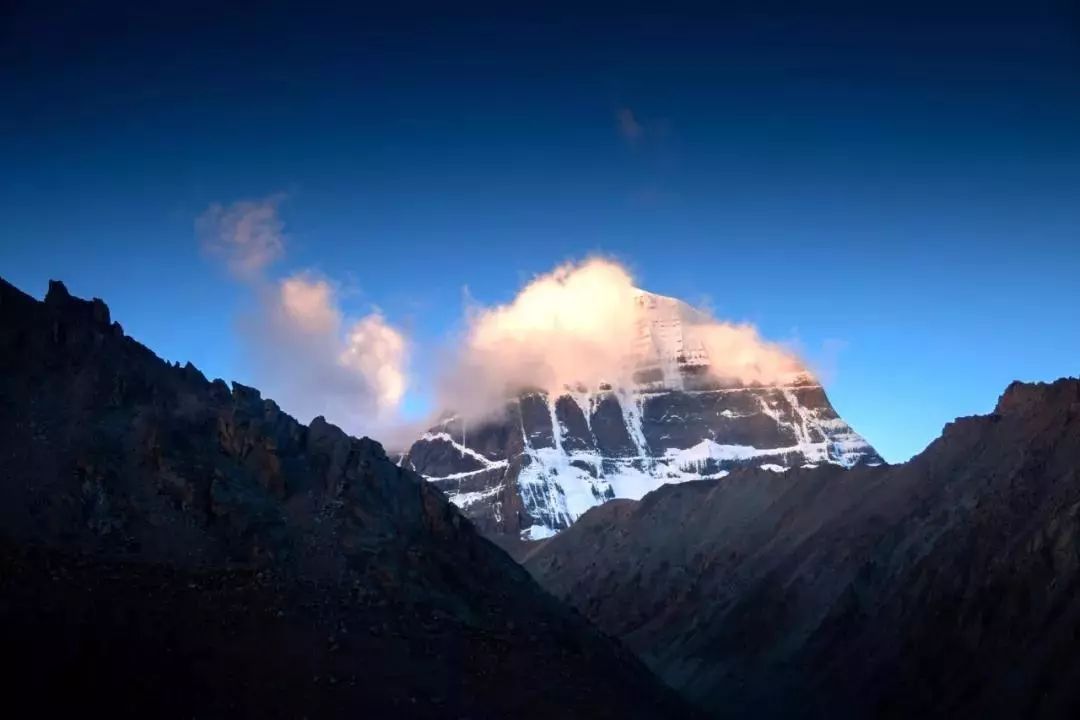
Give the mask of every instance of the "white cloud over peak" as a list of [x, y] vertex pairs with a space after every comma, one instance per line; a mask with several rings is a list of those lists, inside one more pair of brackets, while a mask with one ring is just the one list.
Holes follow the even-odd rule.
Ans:
[[[530, 280], [508, 304], [485, 307], [477, 304], [467, 309], [466, 328], [439, 383], [440, 407], [471, 415], [482, 415], [499, 409], [508, 397], [527, 387], [556, 391], [581, 384], [592, 389], [603, 383], [622, 384], [631, 382], [645, 343], [666, 331], [662, 326], [672, 319], [649, 317], [638, 302], [641, 291], [636, 288], [630, 272], [622, 265], [606, 258], [592, 258], [579, 263], [567, 263]], [[677, 303], [683, 342], [707, 355], [710, 373], [721, 379], [764, 384], [783, 382], [804, 366], [788, 349], [762, 339], [754, 326], [717, 320], [708, 311]]]

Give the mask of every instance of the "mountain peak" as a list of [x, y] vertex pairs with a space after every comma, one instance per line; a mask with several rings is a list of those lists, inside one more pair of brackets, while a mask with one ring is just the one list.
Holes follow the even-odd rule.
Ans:
[[999, 415], [1022, 414], [1041, 407], [1052, 406], [1060, 403], [1075, 404], [1080, 403], [1080, 378], [1072, 378], [1066, 377], [1049, 383], [1043, 382], [1029, 383], [1014, 381], [1007, 387], [998, 400], [994, 412]]
[[557, 388], [528, 389], [522, 384], [502, 409], [480, 420], [450, 413], [415, 442], [401, 462], [434, 482], [486, 532], [498, 538], [541, 539], [565, 529], [590, 508], [615, 498], [638, 498], [663, 484], [723, 476], [733, 469], [750, 466], [778, 472], [797, 467], [831, 464], [848, 467], [883, 463], [872, 447], [836, 414], [818, 381], [791, 353], [760, 338], [752, 327], [718, 322], [707, 313], [677, 299], [633, 288], [635, 333], [628, 357], [632, 373], [612, 372], [623, 382], [602, 382], [593, 387], [578, 382]]
[[718, 322], [707, 313], [679, 299], [634, 288], [638, 332], [633, 353], [635, 364], [634, 381], [644, 389], [665, 389], [690, 390], [723, 387], [781, 386], [813, 384], [817, 382], [813, 375], [795, 356], [779, 347], [762, 341], [750, 327]]
[[45, 302], [49, 304], [60, 304], [73, 298], [63, 282], [58, 280], [50, 280], [48, 286]]

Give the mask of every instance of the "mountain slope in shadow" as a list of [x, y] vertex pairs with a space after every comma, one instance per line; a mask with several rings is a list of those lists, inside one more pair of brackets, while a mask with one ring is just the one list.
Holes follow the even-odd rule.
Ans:
[[0, 280], [0, 620], [4, 627], [4, 698], [44, 714], [106, 711], [115, 716], [418, 717], [672, 717], [687, 707], [628, 651], [540, 589], [521, 567], [479, 535], [438, 490], [390, 461], [376, 441], [351, 438], [321, 418], [304, 427], [252, 388], [209, 381], [193, 366], [170, 365], [124, 334], [102, 301], [79, 301], [54, 281], [42, 303]]
[[614, 501], [589, 511], [569, 530], [530, 549], [524, 564], [542, 584], [577, 607], [603, 629], [624, 639], [655, 671], [699, 705], [718, 714], [752, 713], [756, 717], [1074, 717], [1080, 714], [1080, 478], [1080, 380], [1064, 379], [1048, 384], [1012, 384], [989, 415], [956, 419], [925, 451], [904, 465], [885, 467], [795, 469], [782, 473], [738, 471], [723, 479], [666, 486], [638, 501]]

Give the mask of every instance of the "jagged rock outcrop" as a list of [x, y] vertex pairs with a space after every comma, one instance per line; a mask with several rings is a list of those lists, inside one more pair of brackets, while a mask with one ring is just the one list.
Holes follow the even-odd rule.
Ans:
[[962, 418], [946, 426], [941, 437], [907, 464], [885, 467], [794, 469], [779, 474], [748, 468], [723, 478], [666, 486], [636, 501], [615, 501], [589, 511], [571, 529], [532, 548], [524, 564], [543, 585], [632, 646], [665, 680], [714, 713], [763, 717], [1075, 717], [1080, 711], [1080, 656], [1076, 651], [1080, 628], [1080, 380], [1065, 379], [1049, 384], [1011, 384], [989, 416]]
[[54, 281], [42, 303], [0, 280], [0, 618], [4, 631], [4, 697], [9, 706], [33, 708], [38, 715], [108, 712], [111, 716], [436, 717], [672, 717], [686, 708], [627, 651], [543, 592], [506, 554], [482, 538], [436, 488], [390, 461], [376, 441], [351, 438], [319, 417], [305, 428], [252, 388], [207, 380], [195, 367], [166, 363], [123, 333], [103, 302], [78, 300]]
[[882, 464], [875, 450], [836, 414], [821, 385], [804, 369], [797, 369], [773, 385], [751, 385], [710, 374], [710, 357], [685, 329], [699, 313], [680, 301], [640, 291], [636, 298], [640, 336], [634, 352], [634, 381], [622, 387], [566, 388], [562, 394], [537, 391], [524, 392], [509, 402], [502, 414], [471, 425], [452, 415], [417, 439], [402, 462], [441, 488], [485, 533], [512, 546], [515, 539], [537, 540], [567, 528], [589, 508], [615, 498], [637, 499], [665, 483], [722, 476], [736, 468], [759, 467], [776, 471], [808, 465], [834, 464], [845, 467]]

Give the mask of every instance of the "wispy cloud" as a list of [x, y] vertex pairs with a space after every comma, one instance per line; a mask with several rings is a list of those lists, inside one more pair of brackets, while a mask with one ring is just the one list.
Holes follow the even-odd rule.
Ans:
[[633, 206], [653, 208], [677, 204], [682, 200], [676, 182], [679, 163], [678, 139], [669, 120], [662, 117], [651, 117], [644, 121], [631, 107], [624, 106], [614, 112], [616, 133], [634, 157], [635, 161], [632, 173], [626, 178], [636, 186], [626, 197]]
[[408, 385], [409, 340], [404, 332], [387, 321], [383, 313], [375, 308], [361, 318], [348, 318], [342, 308], [340, 288], [330, 279], [309, 270], [298, 270], [282, 278], [270, 278], [266, 269], [287, 254], [284, 226], [276, 211], [283, 196], [277, 195], [261, 200], [211, 205], [196, 221], [197, 234], [209, 255], [224, 263], [238, 280], [250, 289], [256, 300], [254, 309], [239, 319], [241, 347], [258, 385], [287, 411], [306, 422], [320, 414], [355, 434], [372, 433], [382, 434], [398, 424], [398, 409]]
[[237, 201], [226, 206], [218, 203], [211, 204], [196, 220], [196, 230], [205, 252], [223, 261], [234, 275], [243, 279], [251, 279], [257, 276], [284, 254], [285, 248], [284, 226], [278, 214], [278, 207], [284, 199], [284, 195], [276, 194], [262, 199]]
[[637, 119], [632, 109], [624, 107], [619, 109], [616, 114], [617, 126], [618, 131], [623, 140], [632, 146], [638, 144], [643, 137], [645, 132], [645, 128]]

